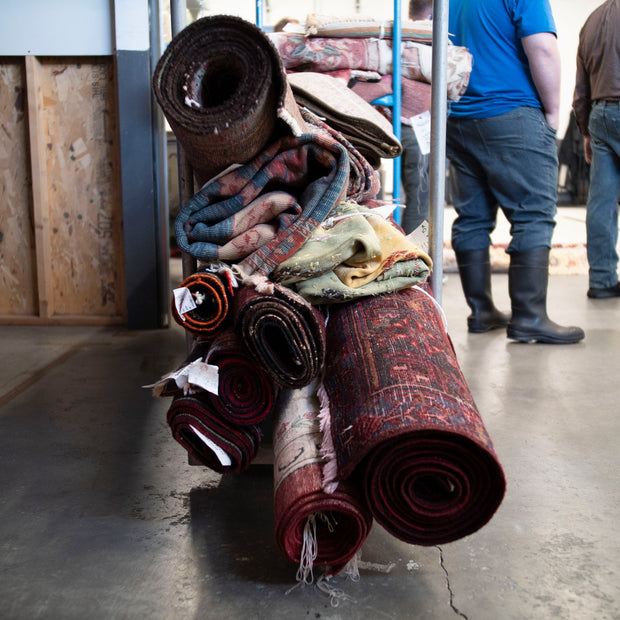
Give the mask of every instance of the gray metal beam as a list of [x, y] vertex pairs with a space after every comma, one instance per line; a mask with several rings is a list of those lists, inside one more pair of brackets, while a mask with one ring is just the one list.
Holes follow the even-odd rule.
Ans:
[[434, 265], [430, 280], [434, 296], [438, 303], [442, 304], [444, 213], [446, 173], [446, 147], [447, 87], [447, 56], [449, 0], [433, 0], [433, 30], [431, 112], [431, 146], [429, 175], [430, 179], [429, 248]]

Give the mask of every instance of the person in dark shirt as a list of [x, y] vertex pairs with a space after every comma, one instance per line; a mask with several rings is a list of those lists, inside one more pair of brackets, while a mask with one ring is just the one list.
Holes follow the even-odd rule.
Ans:
[[618, 262], [617, 244], [618, 238], [618, 203], [620, 195], [620, 0], [607, 0], [588, 17], [580, 32], [577, 56], [576, 80], [573, 101], [573, 108], [578, 126], [584, 137], [585, 160], [590, 164], [590, 179], [586, 210], [587, 255], [589, 266], [589, 285], [587, 296], [594, 299], [620, 297], [620, 285], [617, 272]]

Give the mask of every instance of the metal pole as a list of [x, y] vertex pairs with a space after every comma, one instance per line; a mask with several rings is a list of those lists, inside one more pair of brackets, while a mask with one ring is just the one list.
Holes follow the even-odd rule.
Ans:
[[430, 202], [429, 243], [430, 254], [433, 261], [433, 269], [430, 277], [433, 294], [438, 303], [442, 304], [444, 215], [446, 172], [446, 146], [447, 88], [447, 56], [449, 0], [433, 0], [432, 70], [431, 111], [431, 146], [429, 175], [430, 179], [430, 187], [429, 198]]
[[[401, 64], [402, 60], [401, 45], [402, 40], [401, 21], [401, 4], [400, 0], [395, 0], [394, 4], [392, 45], [393, 47], [393, 98], [392, 107], [393, 131], [397, 139], [401, 140], [401, 117], [402, 97], [401, 82], [402, 71]], [[401, 183], [401, 158], [400, 156], [393, 160], [393, 182], [392, 195], [393, 199], [396, 204], [400, 203]], [[398, 207], [395, 211], [395, 221], [400, 224], [401, 220], [401, 212]]]
[[186, 27], [186, 0], [170, 0], [171, 30], [172, 35], [173, 37]]
[[[190, 199], [194, 192], [193, 170], [189, 163], [181, 146], [177, 140], [177, 161], [179, 196], [179, 206], [181, 207]], [[183, 30], [186, 26], [186, 0], [170, 0], [171, 27], [171, 33], [173, 37]], [[182, 254], [182, 276], [184, 279], [197, 271], [197, 263], [196, 259], [184, 251]], [[192, 348], [194, 339], [189, 330], [186, 334], [186, 343], [187, 351], [190, 352]]]

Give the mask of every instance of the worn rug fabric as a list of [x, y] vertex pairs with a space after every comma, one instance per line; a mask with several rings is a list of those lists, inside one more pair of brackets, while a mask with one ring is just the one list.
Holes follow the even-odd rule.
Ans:
[[326, 123], [346, 137], [374, 167], [379, 167], [382, 158], [396, 158], [402, 153], [402, 145], [394, 133], [390, 122], [369, 103], [349, 88], [340, 80], [324, 73], [310, 72], [298, 72], [287, 75], [297, 103], [308, 108], [320, 117], [325, 119]]
[[167, 420], [174, 439], [186, 449], [188, 454], [204, 465], [219, 473], [239, 472], [247, 469], [256, 455], [261, 441], [259, 426], [234, 425], [226, 421], [215, 411], [205, 392], [192, 395], [174, 397], [167, 413]]
[[313, 304], [342, 303], [354, 298], [389, 292], [424, 282], [430, 274], [432, 260], [419, 246], [411, 242], [389, 218], [392, 207], [384, 211], [386, 205], [370, 208], [351, 202], [343, 201], [333, 209], [329, 217], [316, 228], [312, 235], [300, 250], [277, 267], [272, 274], [272, 279], [290, 287]]
[[362, 498], [360, 489], [351, 483], [340, 485], [336, 492], [327, 494], [322, 487], [322, 458], [320, 450], [322, 436], [318, 419], [319, 402], [316, 393], [316, 381], [304, 388], [281, 391], [273, 428], [274, 470], [274, 508], [275, 538], [282, 553], [292, 561], [299, 564], [298, 580], [310, 581], [309, 576], [313, 566], [329, 566], [328, 572], [334, 574], [339, 572], [353, 557], [365, 541], [371, 529], [372, 517]]
[[461, 370], [438, 308], [428, 293], [416, 287], [330, 307], [326, 332], [327, 356], [324, 379], [323, 407], [328, 408], [328, 438], [325, 449], [331, 460], [325, 467], [326, 486], [332, 481], [361, 476], [365, 497], [376, 521], [397, 538], [408, 543], [426, 546], [447, 543], [471, 534], [488, 522], [500, 504], [505, 490], [505, 478], [493, 446]]
[[171, 304], [171, 313], [174, 320], [191, 333], [206, 338], [212, 338], [230, 323], [234, 290], [231, 279], [226, 272], [216, 273], [205, 271], [200, 271], [186, 277], [180, 284], [178, 289], [187, 289], [195, 307], [185, 310], [174, 295]]
[[346, 196], [349, 182], [349, 159], [346, 148], [328, 135], [304, 134], [298, 138], [292, 137], [281, 138], [262, 151], [251, 163], [230, 171], [204, 185], [180, 210], [175, 221], [175, 234], [179, 248], [201, 261], [245, 262], [243, 271], [250, 273], [257, 271], [267, 276], [274, 267], [300, 247], [318, 223], [325, 218], [333, 206]]
[[200, 186], [232, 164], [249, 162], [278, 135], [299, 135], [306, 131], [293, 98], [279, 56], [267, 37], [255, 24], [231, 15], [216, 15], [198, 19], [179, 32], [167, 46], [155, 68], [152, 83], [155, 96], [179, 143], [182, 147]]
[[[268, 35], [277, 49], [287, 72], [310, 71], [324, 73], [345, 69], [372, 71], [384, 75], [392, 75], [393, 56], [391, 40], [373, 38], [307, 37], [296, 33], [276, 32]], [[447, 75], [446, 94], [448, 99], [458, 101], [467, 88], [472, 67], [472, 56], [466, 47], [450, 45], [447, 48]], [[401, 66], [403, 78], [431, 83], [432, 73], [432, 46], [414, 41], [404, 41], [401, 45]]]
[[232, 328], [228, 328], [217, 335], [206, 357], [207, 363], [218, 367], [218, 394], [206, 393], [214, 408], [223, 418], [234, 424], [251, 425], [259, 424], [272, 413], [278, 390], [269, 376], [250, 354], [248, 350]]
[[299, 388], [307, 385], [321, 373], [325, 360], [325, 333], [324, 318], [319, 310], [290, 289], [273, 284], [269, 291], [261, 292], [251, 286], [242, 286], [235, 297], [233, 310], [234, 326], [242, 341], [254, 358], [278, 386], [286, 388]]
[[[306, 16], [305, 27], [307, 36], [330, 37], [373, 38], [387, 38], [391, 40], [393, 36], [392, 30], [393, 26], [393, 20], [378, 20], [374, 17], [355, 15], [339, 16], [312, 13]], [[413, 20], [402, 19], [400, 25], [402, 39], [428, 43], [432, 43], [432, 20]]]

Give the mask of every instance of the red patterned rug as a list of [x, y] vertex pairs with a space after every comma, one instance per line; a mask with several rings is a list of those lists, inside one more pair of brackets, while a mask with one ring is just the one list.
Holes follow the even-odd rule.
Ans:
[[314, 383], [304, 388], [282, 391], [278, 405], [278, 414], [274, 423], [274, 507], [275, 535], [278, 546], [286, 557], [299, 564], [298, 581], [312, 582], [312, 566], [328, 566], [331, 574], [339, 572], [358, 551], [369, 534], [372, 523], [372, 516], [363, 501], [360, 489], [351, 484], [341, 485], [336, 492], [328, 494], [322, 489], [322, 457], [320, 453], [321, 435], [318, 418], [319, 403]]
[[489, 436], [461, 371], [438, 309], [432, 298], [420, 289], [414, 288], [331, 307], [327, 327], [327, 357], [324, 386], [330, 412], [331, 440], [339, 480], [360, 475], [367, 502], [375, 519], [392, 535], [411, 544], [432, 545], [450, 542], [475, 532], [491, 518], [501, 502], [505, 489], [505, 479]]
[[234, 424], [250, 425], [259, 424], [271, 414], [274, 408], [277, 392], [277, 388], [262, 367], [254, 360], [232, 328], [220, 332], [215, 339], [206, 357], [206, 363], [218, 367], [218, 394], [205, 392], [214, 409], [226, 420]]
[[215, 412], [204, 392], [189, 396], [178, 396], [173, 399], [167, 414], [167, 420], [174, 439], [186, 449], [189, 455], [202, 464], [219, 473], [239, 472], [247, 469], [256, 455], [260, 442], [260, 432], [258, 426], [242, 425], [234, 425], [225, 421]]

